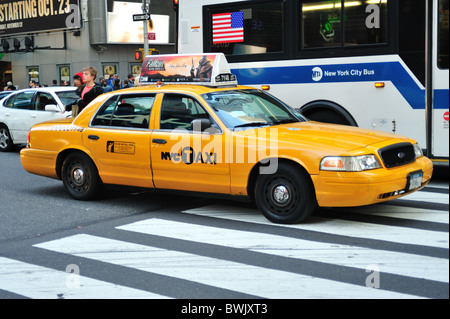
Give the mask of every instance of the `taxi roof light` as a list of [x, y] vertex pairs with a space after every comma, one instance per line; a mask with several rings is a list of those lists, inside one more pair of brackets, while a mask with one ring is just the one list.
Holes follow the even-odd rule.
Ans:
[[236, 75], [232, 74], [225, 56], [223, 53], [204, 53], [192, 55], [179, 55], [175, 54], [169, 55], [150, 55], [145, 57], [141, 68], [140, 83], [145, 84], [154, 84], [159, 81], [165, 84], [194, 84], [208, 86], [224, 86], [237, 85]]

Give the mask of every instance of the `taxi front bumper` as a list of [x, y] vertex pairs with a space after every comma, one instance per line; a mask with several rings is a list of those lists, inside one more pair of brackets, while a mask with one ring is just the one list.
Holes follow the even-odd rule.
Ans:
[[[322, 171], [317, 175], [311, 176], [315, 187], [318, 205], [321, 207], [346, 207], [370, 205], [401, 197], [423, 188], [430, 181], [433, 171], [433, 163], [427, 158], [422, 156], [413, 163], [395, 168], [387, 169], [383, 168], [369, 171], [359, 172], [336, 172]], [[411, 175], [420, 172], [422, 173], [422, 180], [418, 187], [414, 189], [409, 189]]]

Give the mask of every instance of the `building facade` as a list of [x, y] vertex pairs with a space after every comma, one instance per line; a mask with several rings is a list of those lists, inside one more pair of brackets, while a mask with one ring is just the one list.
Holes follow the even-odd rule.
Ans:
[[5, 0], [0, 3], [0, 88], [4, 87], [9, 80], [18, 88], [27, 88], [31, 80], [50, 87], [55, 79], [58, 86], [65, 81], [73, 82], [73, 76], [87, 66], [93, 66], [98, 70], [99, 74], [107, 79], [117, 73], [120, 79], [126, 79], [128, 74], [139, 74], [141, 63], [135, 59], [135, 51], [144, 47], [144, 23], [147, 23], [149, 48], [158, 50], [162, 54], [176, 53], [176, 16], [172, 1], [164, 0], [147, 0], [149, 3], [150, 21], [133, 21], [133, 15], [142, 14], [143, 0], [125, 1], [101, 0], [31, 0], [19, 1]]

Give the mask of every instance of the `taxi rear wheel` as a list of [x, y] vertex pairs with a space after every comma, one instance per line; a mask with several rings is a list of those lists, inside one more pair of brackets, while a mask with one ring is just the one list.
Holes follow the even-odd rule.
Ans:
[[64, 186], [72, 198], [80, 200], [90, 200], [97, 196], [102, 187], [102, 183], [95, 165], [89, 157], [83, 153], [75, 152], [68, 155], [63, 164], [62, 169], [62, 178]]
[[255, 197], [256, 203], [264, 216], [269, 220], [275, 223], [288, 224], [292, 224], [301, 222], [308, 218], [317, 206], [313, 185], [307, 173], [292, 165], [280, 162], [276, 173], [268, 175], [259, 175], [255, 189]]

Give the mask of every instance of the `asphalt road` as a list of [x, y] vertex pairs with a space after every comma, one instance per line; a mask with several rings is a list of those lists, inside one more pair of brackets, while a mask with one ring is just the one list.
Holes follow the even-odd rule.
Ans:
[[20, 162], [20, 154], [19, 150], [9, 153], [0, 153], [0, 190], [1, 198], [0, 214], [2, 221], [0, 225], [0, 242], [24, 239], [100, 222], [108, 220], [146, 213], [163, 208], [168, 204], [189, 207], [201, 199], [190, 197], [176, 196], [158, 193], [152, 191], [146, 192], [121, 189], [108, 189], [101, 198], [95, 201], [75, 201], [67, 194], [61, 181], [30, 174], [24, 170]]
[[[448, 298], [448, 170], [437, 170], [430, 187], [387, 205], [377, 205], [363, 208], [319, 210], [311, 220], [303, 225], [285, 226], [270, 224], [252, 205], [232, 201], [157, 192], [110, 189], [98, 200], [86, 202], [74, 200], [67, 195], [62, 182], [30, 174], [21, 167], [19, 150], [0, 154], [0, 298], [150, 298], [203, 299], [282, 298]], [[45, 278], [46, 274], [54, 280], [56, 272], [64, 283], [69, 265], [81, 269], [84, 289], [67, 289], [67, 285], [55, 291]], [[381, 289], [367, 289], [367, 283], [377, 284], [376, 278], [370, 281], [370, 276], [377, 273], [375, 267], [381, 267]], [[367, 269], [374, 263], [375, 270]]]

